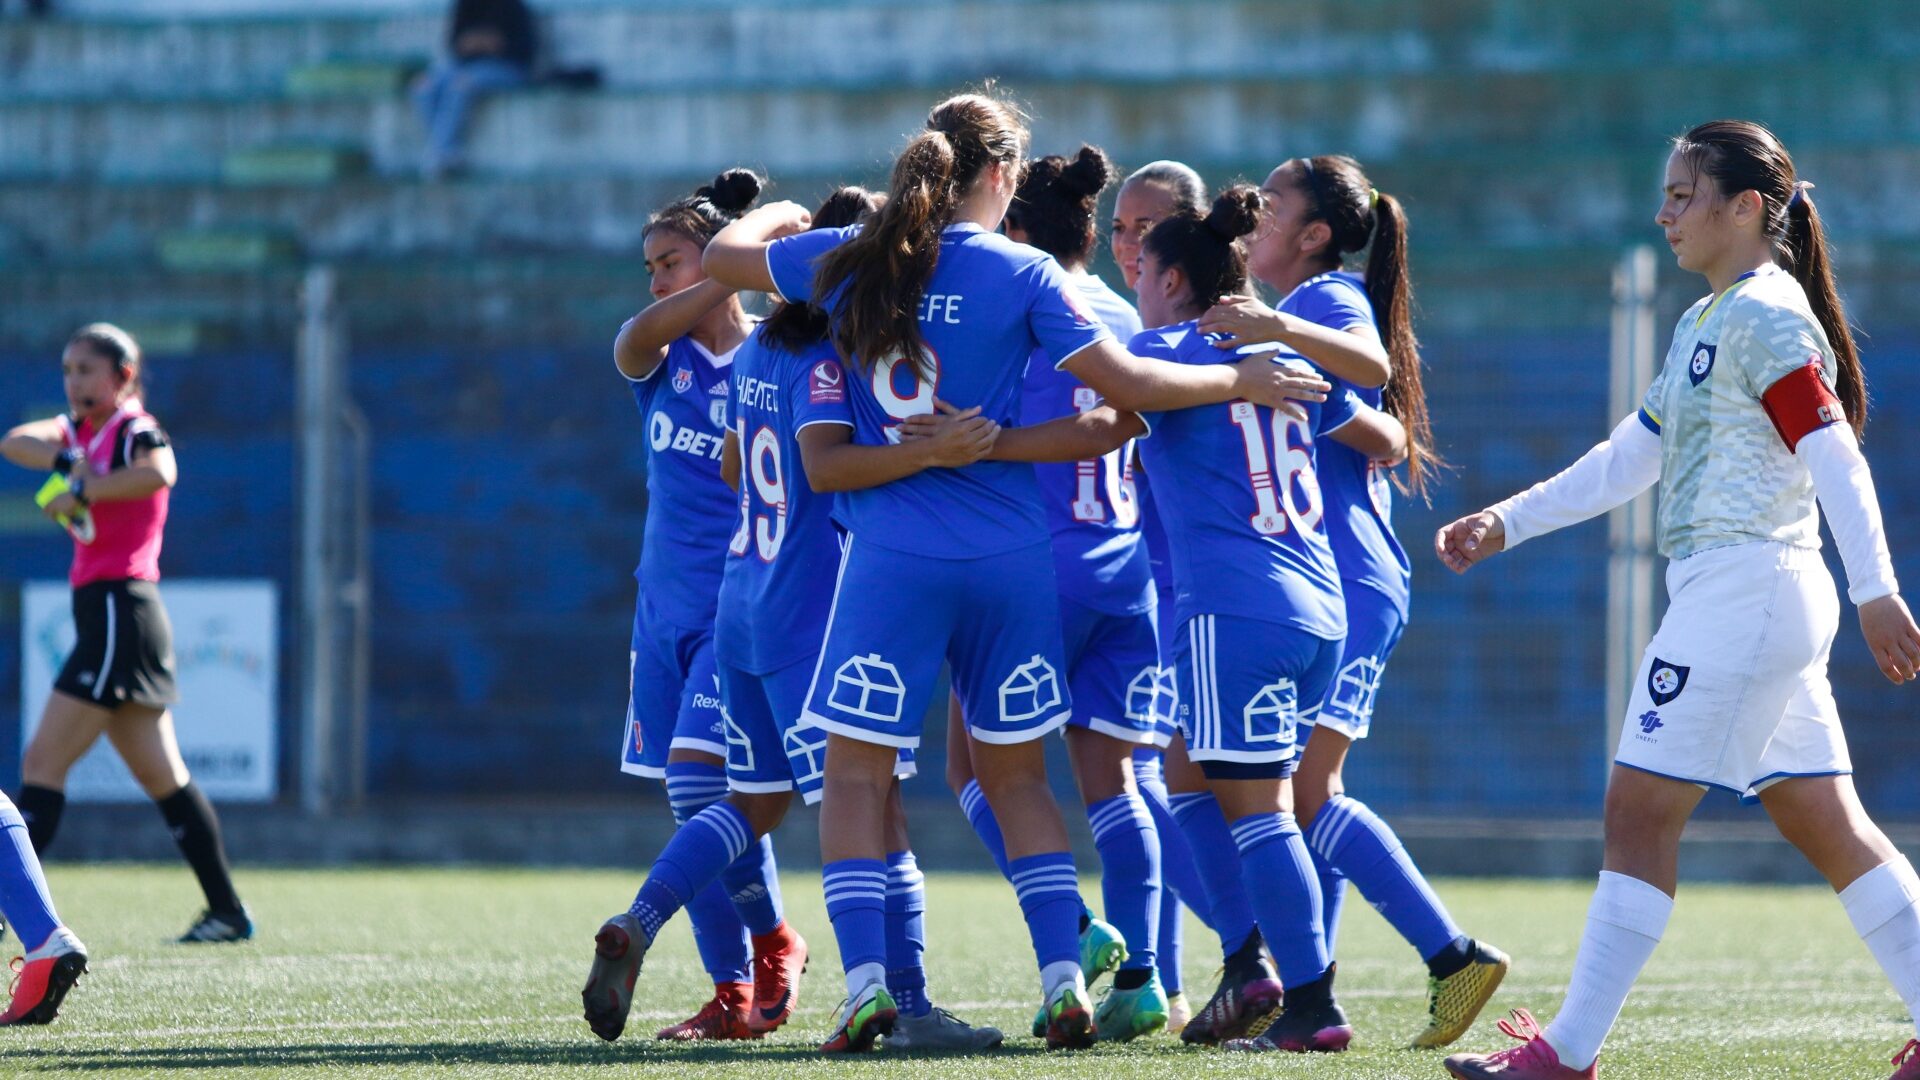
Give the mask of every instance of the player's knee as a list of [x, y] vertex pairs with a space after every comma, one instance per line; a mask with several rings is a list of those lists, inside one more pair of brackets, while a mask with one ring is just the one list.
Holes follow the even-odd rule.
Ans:
[[791, 803], [792, 795], [791, 791], [770, 793], [750, 793], [734, 792], [729, 795], [728, 799], [747, 821], [756, 838], [771, 833], [782, 821]]

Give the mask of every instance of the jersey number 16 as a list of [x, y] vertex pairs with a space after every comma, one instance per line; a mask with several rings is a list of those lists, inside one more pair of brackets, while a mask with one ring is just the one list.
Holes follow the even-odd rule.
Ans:
[[[1323, 517], [1322, 497], [1313, 468], [1311, 433], [1305, 423], [1277, 411], [1271, 413], [1272, 451], [1270, 455], [1260, 408], [1242, 400], [1229, 405], [1231, 422], [1240, 430], [1257, 511], [1248, 518], [1256, 532], [1262, 535], [1280, 535], [1288, 531], [1289, 522], [1304, 531], [1318, 527]], [[1302, 505], [1295, 505], [1296, 490]], [[1285, 466], [1283, 470], [1276, 470], [1275, 463]]]

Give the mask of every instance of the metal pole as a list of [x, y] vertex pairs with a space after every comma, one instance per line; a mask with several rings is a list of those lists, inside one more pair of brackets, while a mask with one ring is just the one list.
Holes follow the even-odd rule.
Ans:
[[334, 346], [335, 275], [331, 267], [319, 264], [307, 270], [300, 295], [301, 315], [296, 362], [299, 439], [299, 589], [301, 753], [298, 785], [302, 808], [315, 815], [329, 809], [334, 765], [337, 582], [330, 550], [330, 479], [334, 470], [338, 406], [337, 356]]
[[[1651, 492], [1609, 512], [1609, 551], [1606, 641], [1607, 739], [1604, 756], [1609, 772], [1641, 656], [1652, 634], [1655, 604], [1655, 501]], [[1657, 263], [1653, 248], [1641, 245], [1625, 252], [1614, 273], [1608, 425], [1636, 410], [1654, 376], [1655, 352], [1654, 299]]]

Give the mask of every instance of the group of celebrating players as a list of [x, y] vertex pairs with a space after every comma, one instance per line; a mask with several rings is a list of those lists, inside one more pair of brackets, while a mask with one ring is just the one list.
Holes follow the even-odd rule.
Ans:
[[[816, 210], [757, 202], [760, 178], [734, 169], [654, 215], [643, 238], [654, 302], [620, 329], [614, 354], [644, 417], [649, 492], [622, 769], [664, 780], [678, 825], [631, 906], [602, 925], [582, 1002], [593, 1032], [621, 1035], [646, 952], [672, 914], [686, 908], [716, 996], [662, 1039], [755, 1039], [791, 1017], [808, 946], [784, 919], [770, 839], [796, 793], [820, 807], [824, 897], [847, 981], [826, 1051], [991, 1049], [1003, 1036], [935, 1006], [923, 962], [925, 894], [900, 797], [943, 666], [950, 674], [947, 780], [1019, 901], [1041, 975], [1033, 1035], [1060, 1049], [1177, 1030], [1185, 1041], [1244, 1051], [1339, 1052], [1354, 1034], [1333, 993], [1339, 912], [1351, 881], [1428, 965], [1430, 1020], [1411, 1045], [1440, 1048], [1465, 1035], [1508, 971], [1508, 956], [1461, 931], [1387, 823], [1344, 789], [1342, 771], [1408, 616], [1410, 562], [1390, 527], [1393, 488], [1420, 495], [1437, 469], [1411, 316], [1405, 209], [1344, 155], [1302, 156], [1210, 196], [1191, 167], [1155, 161], [1119, 185], [1109, 239], [1132, 303], [1091, 273], [1100, 198], [1115, 170], [1098, 148], [1028, 160], [1024, 117], [1005, 97], [971, 92], [941, 102], [897, 157], [886, 194], [841, 187]], [[1565, 473], [1439, 532], [1435, 552], [1456, 573], [1527, 538], [1598, 515], [1662, 481], [1660, 547], [1673, 560], [1671, 608], [1645, 658], [1607, 803], [1607, 856], [1564, 1008], [1545, 1032], [1522, 1009], [1500, 1025], [1520, 1046], [1444, 1062], [1458, 1077], [1593, 1077], [1601, 1043], [1667, 921], [1680, 828], [1709, 786], [1755, 797], [1829, 880], [1910, 1010], [1920, 1012], [1920, 878], [1859, 806], [1825, 670], [1839, 605], [1820, 557], [1815, 493], [1827, 511], [1875, 659], [1896, 684], [1920, 669], [1920, 633], [1898, 594], [1869, 472], [1858, 447], [1866, 394], [1811, 197], [1777, 138], [1757, 124], [1721, 120], [1674, 141], [1658, 220], [1683, 269], [1705, 275], [1714, 292], [1688, 312], [1645, 406]], [[1101, 916], [1083, 902], [1040, 739], [1061, 728], [1101, 862]], [[1182, 905], [1219, 938], [1222, 978], [1197, 1011], [1181, 990]], [[1919, 1039], [1896, 1058], [1898, 1080], [1920, 1078]], [[775, 299], [764, 321], [748, 316], [741, 291]]]

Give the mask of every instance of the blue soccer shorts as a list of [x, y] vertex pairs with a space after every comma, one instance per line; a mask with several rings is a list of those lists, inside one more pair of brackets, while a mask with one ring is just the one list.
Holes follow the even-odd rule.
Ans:
[[622, 747], [621, 772], [652, 778], [663, 778], [670, 749], [693, 749], [724, 758], [727, 753], [711, 627], [694, 629], [677, 626], [661, 619], [643, 592], [637, 604], [630, 651], [630, 699]]
[[1340, 655], [1340, 644], [1288, 625], [1233, 615], [1194, 615], [1187, 620], [1177, 668], [1180, 724], [1190, 758], [1198, 762], [1261, 767], [1260, 775], [1290, 775], [1297, 756], [1300, 703], [1322, 701]]
[[1132, 614], [1109, 614], [1063, 597], [1060, 602], [1064, 649], [1073, 714], [1069, 724], [1098, 732], [1125, 742], [1152, 745], [1157, 743], [1160, 677], [1157, 619], [1154, 611]]
[[1344, 583], [1348, 630], [1338, 666], [1322, 705], [1316, 710], [1303, 712], [1301, 723], [1308, 727], [1325, 726], [1355, 741], [1368, 737], [1375, 700], [1386, 663], [1405, 630], [1406, 618], [1399, 607], [1377, 590], [1352, 583]]
[[[816, 664], [815, 658], [807, 658], [760, 676], [721, 662], [718, 669], [725, 727], [728, 782], [732, 791], [752, 794], [797, 791], [808, 806], [822, 799], [827, 733], [822, 729], [804, 726], [800, 722]], [[901, 749], [895, 775], [904, 779], [916, 773], [912, 749]]]
[[850, 536], [843, 556], [827, 633], [804, 715], [807, 724], [860, 741], [905, 748], [916, 747], [943, 661], [951, 667], [953, 683], [972, 737], [992, 744], [1035, 740], [1067, 722], [1073, 708], [1064, 672], [1057, 592], [1050, 543], [974, 559], [939, 559], [886, 549]]

